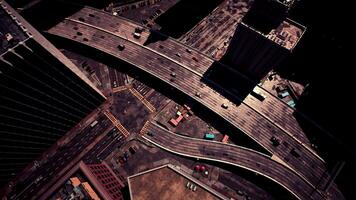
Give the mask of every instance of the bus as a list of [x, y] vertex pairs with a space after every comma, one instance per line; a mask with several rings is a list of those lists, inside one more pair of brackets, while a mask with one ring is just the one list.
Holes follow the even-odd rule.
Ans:
[[91, 128], [92, 128], [98, 124], [98, 121], [97, 120], [95, 121], [90, 124]]

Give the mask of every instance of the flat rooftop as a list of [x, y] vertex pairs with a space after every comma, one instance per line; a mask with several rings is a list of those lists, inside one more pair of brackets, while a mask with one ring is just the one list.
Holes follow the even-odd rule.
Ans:
[[306, 29], [305, 27], [289, 19], [287, 19], [281, 23], [276, 29], [271, 30], [271, 31], [266, 37], [276, 43], [290, 51], [292, 51], [302, 37]]
[[0, 55], [1, 55], [9, 49], [15, 46], [20, 42], [25, 40], [30, 37], [29, 36], [25, 31], [26, 30], [17, 19], [14, 15], [12, 15], [11, 11], [7, 9], [7, 6], [0, 1]]
[[[165, 165], [160, 167], [145, 171], [129, 177], [128, 178], [131, 200], [140, 200], [153, 199], [157, 200], [159, 199], [163, 200], [167, 199], [184, 200], [188, 199], [192, 200], [197, 199], [201, 200], [202, 199], [206, 200], [221, 199], [211, 191], [209, 191], [202, 186], [200, 182], [195, 182], [190, 179], [179, 170], [174, 167], [170, 165]], [[196, 192], [188, 188], [187, 187], [188, 182], [196, 187]]]
[[285, 5], [286, 6], [290, 7], [293, 6], [293, 5], [295, 1], [296, 0], [275, 0], [278, 2]]

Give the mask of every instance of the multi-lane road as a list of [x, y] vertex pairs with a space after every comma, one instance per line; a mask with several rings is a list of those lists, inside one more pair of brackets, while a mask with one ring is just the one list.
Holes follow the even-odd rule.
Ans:
[[236, 1], [229, 0], [225, 0], [215, 9], [207, 16], [188, 32], [182, 36], [179, 40], [186, 44], [195, 48], [209, 55], [211, 55], [217, 58], [221, 57], [228, 47], [228, 43], [233, 35], [236, 28], [238, 24], [242, 18], [247, 12], [252, 2], [248, 0], [240, 0]]
[[125, 140], [125, 136], [115, 127], [106, 134], [89, 152], [84, 156], [82, 160], [87, 164], [100, 163], [110, 154], [117, 148], [121, 146], [124, 142]]
[[[310, 147], [307, 140], [303, 136], [303, 132], [293, 115], [294, 110], [261, 88], [257, 88], [266, 98], [262, 102], [251, 96], [241, 99], [241, 104], [236, 105], [205, 84], [203, 80], [203, 74], [214, 61], [208, 57], [170, 38], [153, 41], [149, 36], [149, 31], [127, 20], [113, 16], [104, 12], [89, 8], [83, 8], [82, 10], [65, 20], [48, 31], [49, 33], [75, 41], [89, 46], [125, 61], [130, 64], [150, 74], [171, 86], [181, 91], [217, 114], [249, 136], [276, 157], [283, 161], [292, 168], [306, 180], [315, 186], [321, 188], [328, 179], [325, 163]], [[143, 30], [139, 39], [133, 37], [136, 27]], [[329, 192], [336, 197], [342, 196], [335, 186]], [[276, 147], [271, 141], [272, 137], [278, 138], [282, 143]], [[120, 49], [117, 45], [125, 45], [125, 49]], [[221, 104], [228, 104], [229, 108], [223, 108]]]
[[314, 186], [307, 182], [292, 170], [273, 160], [266, 155], [253, 150], [234, 145], [226, 144], [219, 142], [205, 140], [187, 137], [173, 133], [165, 129], [154, 123], [149, 123], [146, 127], [147, 134], [141, 136], [145, 139], [158, 147], [176, 154], [189, 157], [202, 159], [225, 163], [246, 169], [264, 176], [282, 186], [298, 198], [301, 199], [322, 199], [322, 194], [314, 188]]
[[33, 199], [36, 194], [38, 194], [39, 190], [45, 188], [48, 183], [53, 182], [54, 178], [59, 177], [58, 173], [62, 172], [64, 168], [69, 168], [81, 159], [86, 152], [84, 151], [91, 148], [86, 148], [90, 145], [101, 135], [106, 133], [113, 128], [113, 126], [109, 119], [103, 115], [99, 115], [97, 118], [98, 124], [94, 127], [88, 126], [84, 128], [72, 139], [66, 144], [58, 149], [56, 151], [53, 155], [49, 156], [45, 163], [42, 164], [33, 171], [27, 178], [23, 180], [18, 184], [13, 187], [9, 195], [9, 199]]

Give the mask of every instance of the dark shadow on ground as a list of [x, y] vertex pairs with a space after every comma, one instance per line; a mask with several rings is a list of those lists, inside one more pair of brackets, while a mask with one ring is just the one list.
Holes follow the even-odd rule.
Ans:
[[143, 45], [146, 46], [152, 43], [154, 43], [158, 41], [163, 41], [168, 39], [170, 37], [168, 36], [163, 34], [155, 30], [151, 29], [150, 32], [150, 34], [147, 39]]
[[[325, 135], [318, 135], [319, 148], [321, 152], [327, 151], [334, 159], [339, 160], [346, 159], [346, 164], [336, 182], [347, 199], [356, 199], [356, 194], [352, 183], [356, 178], [356, 173], [354, 172], [356, 160], [355, 132], [353, 127], [354, 121], [354, 101], [353, 95], [354, 77], [350, 63], [354, 63], [353, 56], [347, 45], [351, 45], [350, 40], [353, 36], [353, 32], [347, 30], [348, 25], [353, 23], [349, 15], [353, 10], [351, 2], [345, 1], [321, 4], [314, 1], [299, 1], [290, 12], [291, 18], [301, 23], [307, 27], [307, 31], [297, 47], [294, 50], [292, 57], [282, 65], [283, 69], [280, 69], [283, 75], [299, 82], [309, 83], [309, 86], [297, 104], [297, 109], [308, 115], [318, 123], [324, 127], [335, 137], [341, 140], [341, 145], [330, 143]], [[331, 20], [338, 23], [329, 24]], [[311, 135], [315, 134], [311, 131]]]
[[243, 79], [239, 73], [227, 66], [215, 61], [211, 66], [204, 74], [201, 80], [223, 96], [227, 98], [231, 101], [238, 105], [243, 101], [248, 94], [249, 94], [257, 84], [244, 78]]
[[[65, 18], [72, 15], [77, 12], [85, 6], [89, 6], [101, 9], [105, 7], [108, 4], [109, 0], [99, 0], [101, 1], [95, 0], [43, 0], [30, 8], [22, 11], [21, 14], [29, 23], [39, 30], [47, 30], [59, 23]], [[20, 2], [18, 5], [22, 5]]]
[[127, 185], [121, 189], [122, 195], [124, 200], [130, 200], [130, 193], [128, 185]]
[[74, 3], [68, 4], [63, 2], [59, 0], [45, 0], [41, 2], [36, 4], [32, 7], [30, 9], [24, 10], [21, 14], [29, 23], [37, 29], [40, 30], [47, 30], [62, 21], [63, 21], [64, 18], [69, 16], [80, 10], [83, 6], [76, 4], [72, 4]]
[[171, 36], [175, 38], [179, 38], [180, 37], [187, 32], [192, 28], [201, 20], [217, 7], [223, 0], [193, 0], [195, 1], [189, 0], [181, 0], [167, 11], [156, 19], [155, 22], [162, 27], [161, 31], [165, 34]]

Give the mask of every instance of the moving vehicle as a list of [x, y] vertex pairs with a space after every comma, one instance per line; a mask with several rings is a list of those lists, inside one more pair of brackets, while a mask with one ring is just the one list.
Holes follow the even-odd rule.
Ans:
[[204, 135], [204, 139], [213, 140], [215, 139], [215, 135], [211, 133], [207, 133]]

